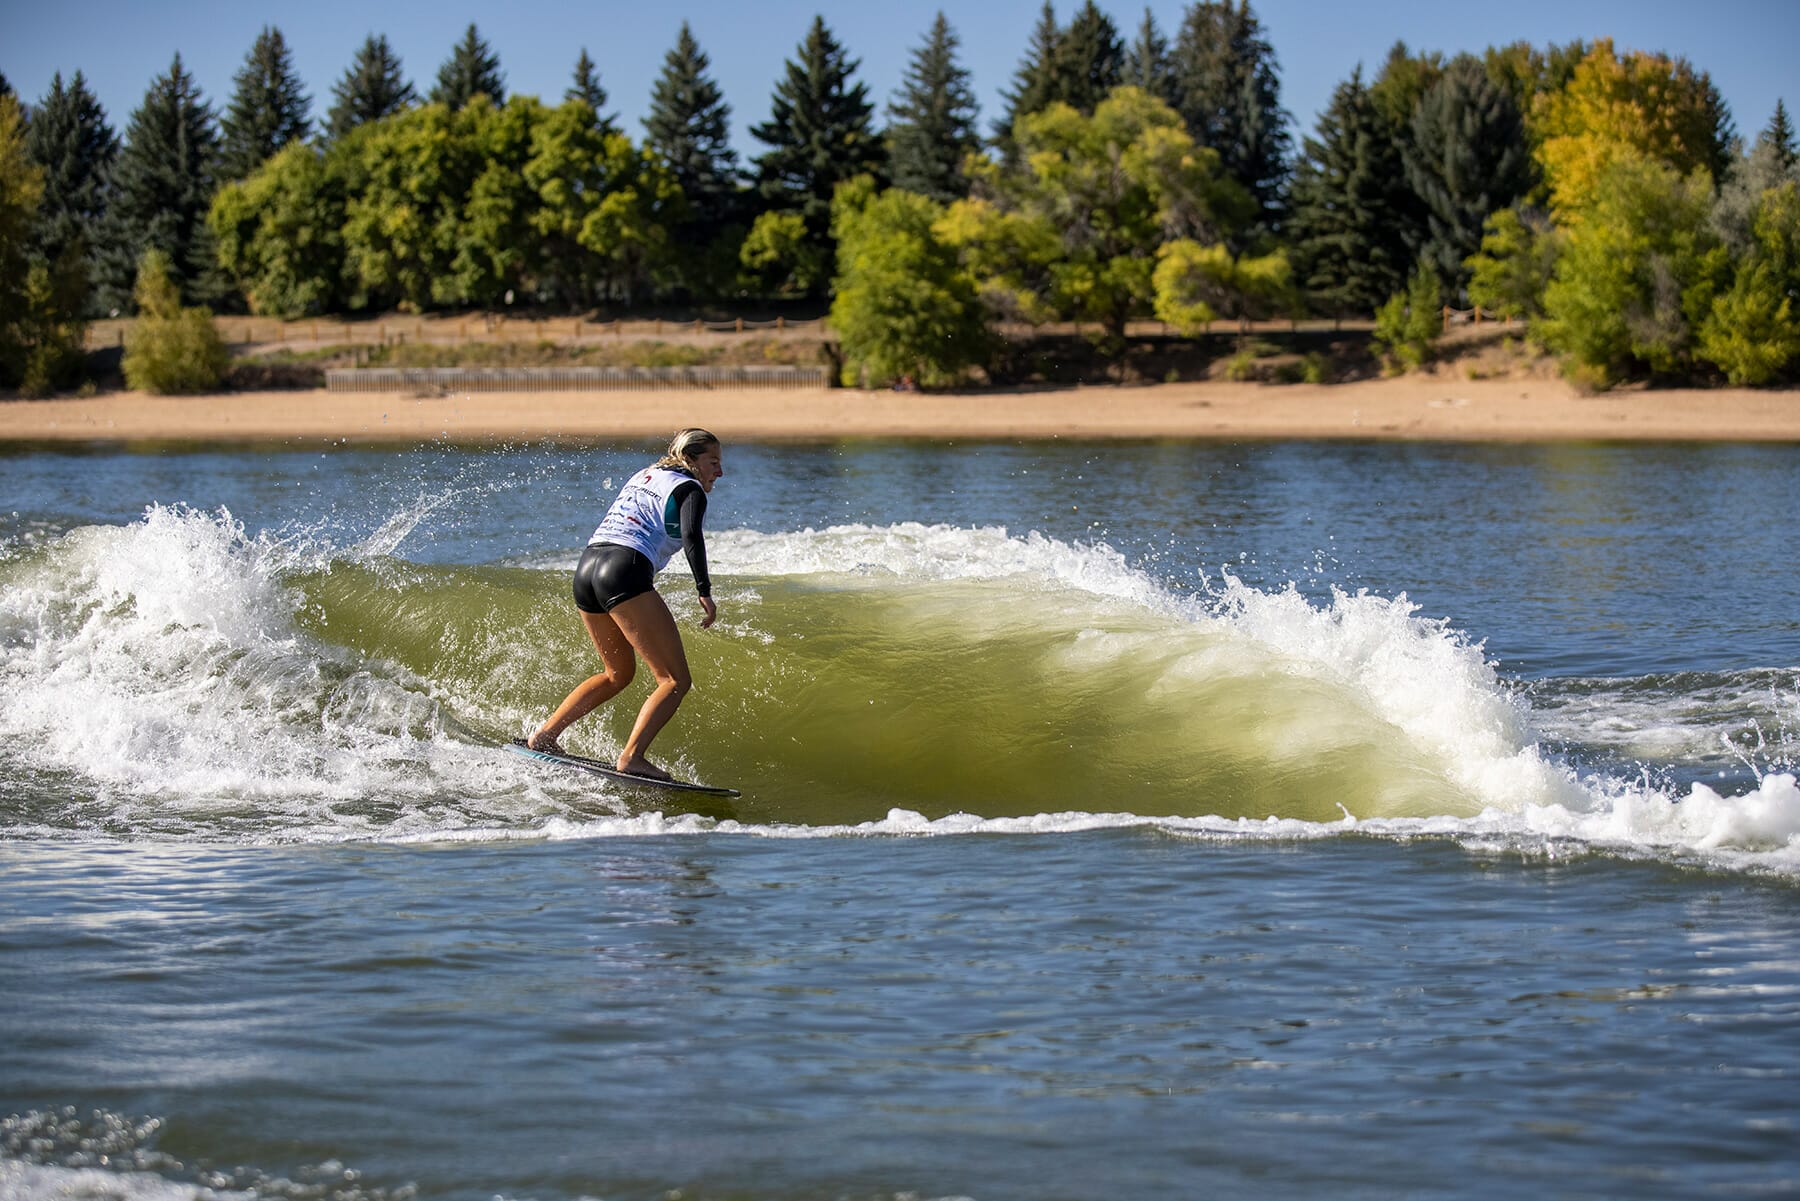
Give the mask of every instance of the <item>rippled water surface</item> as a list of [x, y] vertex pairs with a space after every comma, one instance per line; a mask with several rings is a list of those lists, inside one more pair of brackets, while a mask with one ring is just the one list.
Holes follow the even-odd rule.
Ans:
[[[496, 742], [533, 724], [593, 662], [567, 599], [566, 569], [610, 491], [655, 448], [13, 453], [0, 462], [0, 1195], [25, 1197], [990, 1198], [1779, 1195], [1800, 1190], [1800, 788], [1800, 633], [1786, 561], [1800, 512], [1800, 454], [1790, 447], [1059, 444], [732, 446], [707, 520], [721, 624], [703, 634], [679, 571], [665, 580], [701, 684], [656, 748], [679, 773], [741, 788], [731, 807], [675, 806], [505, 756]], [[642, 686], [571, 734], [572, 749], [615, 754]]]

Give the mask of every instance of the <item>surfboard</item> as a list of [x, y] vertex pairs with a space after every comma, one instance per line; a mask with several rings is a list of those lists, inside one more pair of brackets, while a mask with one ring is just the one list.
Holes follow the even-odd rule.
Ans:
[[514, 738], [507, 743], [506, 749], [525, 757], [550, 762], [609, 779], [618, 783], [645, 788], [731, 798], [740, 797], [740, 792], [734, 789], [680, 781], [666, 781], [621, 771], [609, 764], [589, 758], [570, 754], [536, 750], [529, 747], [522, 738]]

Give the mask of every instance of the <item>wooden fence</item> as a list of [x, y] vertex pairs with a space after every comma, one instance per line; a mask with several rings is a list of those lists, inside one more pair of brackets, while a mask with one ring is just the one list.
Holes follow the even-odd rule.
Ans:
[[330, 392], [429, 394], [457, 392], [500, 392], [823, 388], [829, 384], [828, 369], [822, 366], [754, 365], [740, 366], [605, 367], [588, 366], [478, 368], [363, 368], [327, 370], [326, 387]]
[[[292, 320], [238, 316], [214, 317], [214, 326], [228, 343], [242, 347], [303, 349], [340, 346], [381, 346], [401, 344], [532, 343], [582, 344], [595, 341], [757, 333], [799, 336], [830, 336], [824, 319], [794, 320], [782, 317], [765, 320], [734, 318], [725, 320], [619, 319], [599, 322], [578, 317], [550, 318], [510, 318], [496, 314], [468, 314], [457, 316], [408, 317], [392, 316], [361, 321], [318, 318]], [[91, 322], [85, 335], [88, 350], [121, 346], [133, 320], [128, 317]]]

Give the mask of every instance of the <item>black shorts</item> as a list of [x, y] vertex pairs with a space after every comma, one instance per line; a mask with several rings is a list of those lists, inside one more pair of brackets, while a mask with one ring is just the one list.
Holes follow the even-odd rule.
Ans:
[[607, 543], [587, 546], [574, 571], [573, 592], [576, 605], [582, 612], [606, 613], [625, 601], [654, 590], [654, 566], [645, 555], [633, 548]]

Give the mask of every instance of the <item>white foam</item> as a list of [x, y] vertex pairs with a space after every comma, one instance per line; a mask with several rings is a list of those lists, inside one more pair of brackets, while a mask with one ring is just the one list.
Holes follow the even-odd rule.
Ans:
[[1576, 772], [1543, 751], [1535, 715], [1470, 638], [1421, 614], [1407, 598], [1337, 593], [1312, 602], [1292, 587], [1264, 593], [1228, 576], [1206, 597], [1177, 595], [1103, 544], [1075, 545], [1034, 533], [902, 523], [768, 534], [732, 530], [716, 536], [715, 560], [744, 576], [806, 576], [828, 587], [891, 587], [893, 581], [1002, 581], [1094, 626], [1066, 648], [1069, 656], [1121, 655], [1165, 635], [1181, 642], [1154, 685], [1247, 662], [1324, 682], [1379, 719], [1477, 804], [1479, 812], [1335, 824], [1062, 812], [1025, 818], [923, 817], [899, 809], [880, 822], [828, 827], [752, 826], [659, 814], [572, 816], [539, 776], [462, 740], [430, 685], [391, 664], [367, 663], [297, 632], [287, 572], [322, 568], [332, 557], [388, 554], [442, 498], [426, 497], [347, 553], [301, 538], [248, 533], [228, 514], [154, 506], [133, 526], [81, 528], [12, 562], [0, 607], [0, 732], [31, 767], [80, 770], [101, 784], [119, 827], [180, 836], [161, 823], [192, 809], [196, 828], [256, 841], [561, 839], [722, 832], [804, 838], [1048, 832], [1149, 825], [1190, 836], [1306, 838], [1358, 833], [1492, 838], [1523, 849], [1559, 839], [1794, 872], [1800, 805], [1791, 774], [1769, 771], [1742, 797], [1695, 785], [1687, 794]]

